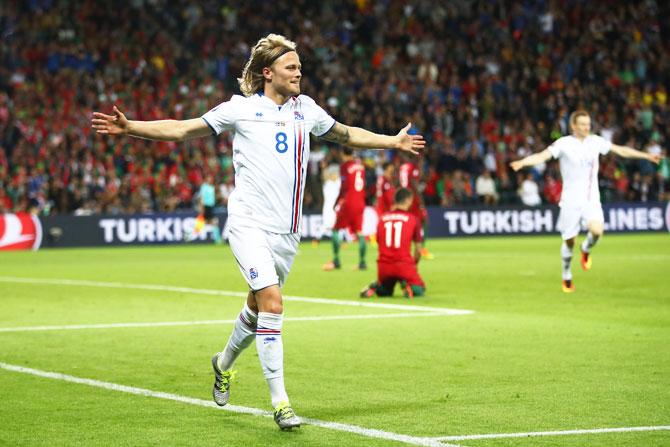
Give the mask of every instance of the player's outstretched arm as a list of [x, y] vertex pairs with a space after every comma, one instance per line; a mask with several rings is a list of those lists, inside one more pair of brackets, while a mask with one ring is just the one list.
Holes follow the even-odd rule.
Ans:
[[536, 153], [528, 156], [522, 159], [511, 162], [510, 161], [510, 165], [514, 171], [518, 171], [522, 168], [532, 166], [548, 161], [552, 157], [551, 153], [547, 148], [541, 152]]
[[208, 125], [200, 118], [184, 120], [131, 121], [127, 119], [123, 113], [114, 105], [112, 115], [105, 114], [100, 112], [93, 112], [92, 127], [97, 133], [105, 135], [126, 135], [153, 140], [168, 141], [183, 141], [188, 139], [210, 135], [212, 132]]
[[650, 154], [646, 152], [640, 151], [629, 147], [612, 144], [611, 151], [617, 155], [626, 158], [633, 158], [644, 159], [652, 162], [658, 164], [662, 158], [660, 155]]
[[345, 126], [337, 121], [334, 126], [325, 134], [321, 138], [333, 142], [345, 145], [354, 148], [371, 148], [394, 149], [400, 150], [416, 154], [425, 147], [425, 141], [421, 135], [411, 135], [407, 133], [412, 124], [409, 123], [394, 136], [378, 134], [358, 127]]

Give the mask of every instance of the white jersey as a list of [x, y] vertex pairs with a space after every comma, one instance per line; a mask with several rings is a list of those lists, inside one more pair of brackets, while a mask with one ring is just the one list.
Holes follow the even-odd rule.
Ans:
[[590, 135], [581, 142], [574, 136], [565, 136], [560, 138], [553, 143], [548, 148], [553, 157], [559, 159], [563, 186], [559, 207], [581, 207], [588, 204], [600, 204], [600, 196], [598, 183], [599, 155], [605, 155], [610, 151], [612, 143], [597, 135]]
[[262, 94], [256, 94], [249, 97], [235, 96], [204, 114], [202, 118], [217, 135], [226, 130], [233, 132], [233, 164], [235, 172], [235, 188], [228, 199], [228, 215], [245, 218], [264, 230], [279, 234], [300, 233], [303, 195], [310, 148], [309, 132], [318, 137], [328, 132], [335, 123], [334, 119], [308, 96], [302, 95], [290, 98], [285, 104], [279, 106]]

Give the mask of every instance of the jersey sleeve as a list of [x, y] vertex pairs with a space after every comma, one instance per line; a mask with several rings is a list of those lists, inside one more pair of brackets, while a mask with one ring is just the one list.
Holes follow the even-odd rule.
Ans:
[[232, 97], [230, 101], [223, 102], [206, 113], [201, 117], [212, 130], [217, 135], [226, 130], [230, 130], [234, 127], [235, 123], [238, 118], [241, 107], [242, 96], [236, 95]]
[[597, 140], [597, 146], [599, 154], [604, 155], [608, 154], [610, 152], [612, 145], [612, 143], [604, 138], [600, 136], [594, 136]]
[[553, 158], [557, 159], [561, 157], [566, 142], [565, 137], [561, 137], [555, 141], [547, 148], [553, 157]]
[[311, 98], [305, 95], [301, 95], [301, 99], [310, 110], [310, 119], [312, 119], [314, 123], [310, 131], [314, 136], [320, 137], [329, 131], [335, 124], [335, 119], [331, 116]]
[[415, 242], [423, 242], [423, 229], [422, 227], [416, 218], [413, 218], [412, 221], [414, 226], [414, 230], [412, 236], [412, 241]]

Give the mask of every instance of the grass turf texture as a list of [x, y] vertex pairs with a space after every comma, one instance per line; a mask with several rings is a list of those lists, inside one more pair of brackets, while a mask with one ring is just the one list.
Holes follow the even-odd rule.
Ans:
[[[622, 427], [670, 425], [670, 297], [667, 274], [670, 263], [670, 238], [665, 234], [648, 235], [607, 235], [593, 251], [593, 270], [581, 272], [577, 248], [572, 265], [577, 292], [565, 295], [560, 289], [559, 237], [457, 239], [428, 241], [436, 260], [421, 262], [420, 271], [427, 283], [428, 295], [409, 302], [399, 296], [371, 301], [475, 310], [473, 315], [322, 321], [285, 321], [283, 334], [287, 388], [298, 415], [420, 437]], [[0, 370], [0, 445], [33, 445], [41, 441], [51, 445], [353, 445], [404, 445], [308, 425], [293, 433], [281, 433], [270, 419], [221, 411]], [[15, 332], [0, 332], [0, 362], [207, 400], [211, 392], [210, 355], [224, 346], [232, 324], [215, 325]], [[241, 292], [246, 288], [229, 249], [221, 246], [178, 246], [167, 247], [49, 250], [0, 254], [0, 277], [46, 278], [176, 286]], [[235, 319], [243, 298], [163, 291], [7, 282], [0, 280], [0, 327]], [[304, 243], [283, 293], [290, 295], [356, 300], [360, 288], [375, 279], [374, 250], [369, 250], [369, 272], [356, 272], [357, 245], [344, 246], [342, 271], [321, 272], [321, 265], [330, 258], [330, 245]], [[670, 431], [454, 441], [463, 446], [595, 446], [670, 445]], [[233, 385], [230, 404], [269, 410], [269, 396], [253, 346], [237, 360], [238, 379]], [[286, 317], [381, 314], [403, 311], [286, 301]]]

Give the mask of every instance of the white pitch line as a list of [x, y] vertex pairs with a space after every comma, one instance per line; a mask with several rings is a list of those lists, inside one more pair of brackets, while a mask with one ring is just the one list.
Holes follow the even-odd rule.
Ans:
[[[136, 328], [208, 325], [233, 324], [237, 320], [207, 320], [185, 321], [163, 322], [142, 322], [120, 323], [86, 324], [66, 325], [38, 326], [0, 327], [0, 333], [15, 332], [49, 331], [70, 330], [95, 329]], [[381, 319], [390, 318], [407, 318], [441, 316], [445, 314], [432, 312], [430, 313], [406, 313], [386, 314], [352, 315], [318, 316], [296, 317], [286, 317], [283, 321], [317, 321], [350, 320]]]
[[[76, 286], [131, 289], [148, 290], [207, 295], [241, 297], [247, 297], [247, 293], [231, 291], [206, 289], [200, 289], [185, 287], [158, 285], [92, 281], [82, 280], [37, 278], [0, 276], [0, 282], [9, 282], [35, 284], [42, 284]], [[423, 312], [437, 312], [448, 315], [461, 315], [474, 314], [473, 310], [456, 309], [374, 302], [343, 300], [314, 297], [306, 297], [286, 295], [282, 298], [286, 301], [304, 302], [345, 306], [379, 308]]]
[[[272, 413], [261, 409], [231, 405], [219, 408], [214, 402], [210, 401], [123, 385], [91, 379], [81, 378], [64, 374], [39, 370], [0, 362], [0, 368], [9, 371], [21, 373], [79, 384], [142, 396], [169, 400], [199, 406], [230, 411], [234, 413], [248, 414], [258, 416], [271, 417]], [[356, 434], [371, 438], [377, 438], [400, 442], [413, 445], [431, 447], [460, 447], [453, 444], [446, 444], [435, 439], [411, 436], [353, 425], [326, 421], [309, 418], [302, 418], [303, 423], [324, 428]]]
[[610, 428], [588, 429], [565, 430], [538, 432], [514, 433], [482, 434], [475, 435], [447, 436], [431, 438], [438, 441], [454, 441], [471, 440], [490, 439], [513, 438], [521, 438], [547, 436], [580, 435], [585, 434], [595, 434], [633, 432], [659, 431], [670, 430], [670, 426], [641, 426], [639, 427], [626, 427]]

